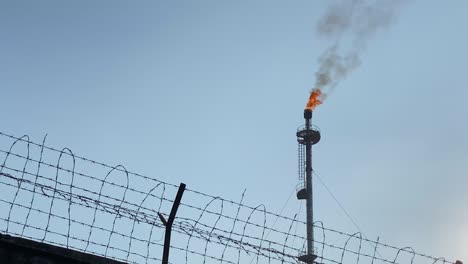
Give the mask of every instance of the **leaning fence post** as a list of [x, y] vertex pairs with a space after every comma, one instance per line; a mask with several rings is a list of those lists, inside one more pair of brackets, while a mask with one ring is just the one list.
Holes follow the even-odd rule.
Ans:
[[165, 236], [163, 253], [162, 264], [168, 264], [170, 245], [171, 234], [173, 222], [175, 218], [178, 208], [180, 204], [183, 193], [186, 187], [185, 183], [181, 183], [178, 190], [177, 194], [172, 207], [168, 220], [166, 221], [164, 217], [161, 213], [158, 212], [158, 215], [161, 220], [165, 226]]

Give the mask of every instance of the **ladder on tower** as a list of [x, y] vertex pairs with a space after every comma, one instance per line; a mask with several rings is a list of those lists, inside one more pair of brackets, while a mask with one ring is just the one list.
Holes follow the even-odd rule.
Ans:
[[299, 183], [297, 187], [297, 199], [302, 200], [307, 198], [307, 193], [305, 183], [306, 159], [305, 161], [305, 145], [298, 143], [298, 175]]

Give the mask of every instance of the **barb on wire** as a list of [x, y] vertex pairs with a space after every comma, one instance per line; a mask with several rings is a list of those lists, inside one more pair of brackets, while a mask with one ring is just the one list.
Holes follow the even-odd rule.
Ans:
[[[240, 201], [238, 205], [237, 206], [237, 210], [235, 216], [235, 217], [232, 222], [232, 226], [229, 232], [228, 241], [230, 240], [235, 229], [241, 207], [241, 205], [245, 196], [246, 189], [243, 190]], [[222, 264], [223, 260], [228, 244], [226, 244], [223, 249], [221, 257], [221, 262]]]
[[[25, 135], [20, 138], [16, 139], [11, 145], [5, 157], [2, 165], [0, 169], [0, 172], [2, 172], [9, 157], [15, 145], [19, 142], [24, 138], [27, 138], [29, 142], [29, 136]], [[18, 182], [18, 187], [14, 196], [12, 204], [10, 206], [8, 215], [6, 231], [8, 232], [9, 228], [9, 222], [11, 215], [12, 210], [18, 196], [21, 186], [21, 182]], [[30, 145], [31, 144], [27, 143], [27, 156], [24, 162], [24, 164], [21, 175], [21, 179], [23, 179], [29, 159], [30, 153]]]
[[409, 252], [408, 251], [408, 250], [412, 252], [410, 252], [412, 255], [410, 264], [413, 264], [414, 259], [415, 255], [415, 252], [413, 248], [409, 247], [406, 247], [399, 249], [397, 252], [393, 261], [393, 264], [395, 264], [397, 260], [397, 259], [399, 256], [401, 251]]
[[[35, 190], [39, 174], [42, 160], [44, 147], [47, 136], [47, 133], [43, 138], [43, 140], [40, 149], [39, 161], [37, 164], [37, 169], [35, 177], [35, 179], [33, 187], [32, 195], [30, 200], [29, 209], [25, 219], [21, 233], [21, 236], [23, 236], [25, 231], [26, 226], [28, 222], [31, 211], [31, 209], [33, 206], [35, 195], [36, 190]], [[11, 213], [11, 208], [10, 211]]]
[[[314, 226], [318, 226], [320, 223], [320, 225], [322, 232], [322, 239], [323, 239], [320, 244], [322, 244], [322, 247], [320, 255], [318, 255], [318, 258], [321, 262], [323, 259], [325, 246], [326, 244], [326, 234], [324, 229], [324, 225], [322, 221], [315, 221], [314, 224]], [[305, 248], [305, 243], [304, 246]]]
[[359, 243], [358, 253], [355, 255], [357, 255], [357, 259], [356, 263], [359, 263], [360, 251], [361, 251], [362, 243], [362, 236], [360, 232], [356, 232], [346, 240], [345, 245], [344, 245], [341, 257], [341, 261], [339, 262], [343, 263], [343, 259], [346, 251], [347, 246], [351, 239], [354, 238], [358, 239]]
[[377, 252], [377, 248], [379, 243], [378, 243], [380, 238], [378, 236], [377, 239], [375, 243], [374, 251], [373, 252], [371, 264], [374, 264], [374, 260], [376, 259], [375, 256]]

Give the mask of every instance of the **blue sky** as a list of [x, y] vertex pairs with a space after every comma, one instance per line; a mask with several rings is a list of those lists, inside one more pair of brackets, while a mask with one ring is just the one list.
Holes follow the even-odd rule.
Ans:
[[[38, 141], [48, 132], [48, 144], [68, 147], [85, 156], [113, 164], [124, 164], [130, 169], [172, 183], [184, 182], [190, 188], [236, 200], [246, 187], [249, 204], [265, 204], [270, 211], [280, 211], [297, 184], [296, 127], [302, 124], [302, 111], [313, 84], [318, 57], [329, 44], [314, 33], [318, 19], [332, 2], [318, 1], [120, 1], [45, 1], [0, 1], [0, 85], [2, 108], [2, 131], [17, 135], [28, 134]], [[314, 114], [314, 122], [322, 130], [322, 140], [314, 149], [314, 168], [369, 238], [381, 237], [384, 241], [401, 246], [409, 246], [432, 255], [468, 261], [468, 194], [468, 139], [467, 106], [468, 60], [468, 3], [462, 0], [444, 1], [412, 0], [398, 9], [396, 21], [388, 29], [377, 34], [364, 54], [362, 65], [339, 85], [336, 90]], [[315, 216], [330, 226], [353, 233], [355, 228], [320, 184], [315, 182]], [[296, 199], [290, 199], [283, 214], [294, 214], [300, 204]]]

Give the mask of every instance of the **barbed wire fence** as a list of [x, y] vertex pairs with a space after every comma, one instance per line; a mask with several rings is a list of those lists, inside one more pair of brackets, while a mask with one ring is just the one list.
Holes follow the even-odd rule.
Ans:
[[[157, 214], [168, 217], [178, 185], [161, 181], [154, 178], [129, 171], [122, 165], [112, 166], [77, 155], [67, 148], [59, 149], [46, 145], [46, 137], [40, 142], [33, 141], [27, 136], [17, 137], [0, 131], [0, 232], [33, 240], [52, 244], [129, 263], [161, 263], [165, 226]], [[172, 228], [171, 252], [169, 263], [300, 263], [296, 258], [304, 253], [306, 240], [304, 233], [306, 223], [295, 216], [283, 216], [267, 210], [263, 205], [251, 206], [244, 201], [245, 191], [240, 196], [238, 202], [192, 190], [189, 185], [185, 192]], [[455, 263], [441, 258], [437, 258], [416, 252], [410, 247], [398, 247], [367, 239], [359, 233], [350, 234], [326, 227], [319, 221], [314, 223], [317, 263], [368, 263], [373, 264], [394, 263]]]

